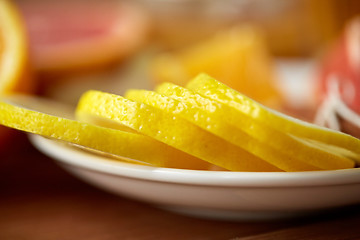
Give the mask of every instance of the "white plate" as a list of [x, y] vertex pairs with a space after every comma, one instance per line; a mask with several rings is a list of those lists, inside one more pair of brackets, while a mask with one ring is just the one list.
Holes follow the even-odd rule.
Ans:
[[327, 171], [305, 172], [288, 173], [232, 172], [221, 171], [217, 172], [160, 168], [125, 163], [92, 154], [71, 146], [35, 135], [30, 135], [30, 140], [42, 152], [58, 161], [65, 169], [89, 183], [114, 193], [147, 202], [166, 209], [178, 212], [211, 218], [240, 219], [276, 218], [301, 215], [348, 205], [360, 203], [360, 168], [354, 169]]

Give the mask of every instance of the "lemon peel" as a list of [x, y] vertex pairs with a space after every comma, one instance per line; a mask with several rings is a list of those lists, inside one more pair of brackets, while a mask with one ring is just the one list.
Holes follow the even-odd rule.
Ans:
[[[232, 131], [223, 131], [227, 128], [217, 129], [218, 133], [224, 138], [282, 169], [286, 171], [295, 171], [314, 170], [314, 168], [324, 169], [328, 170], [332, 169], [351, 168], [355, 166], [353, 161], [333, 151], [329, 151], [316, 145], [312, 145], [303, 140], [273, 129], [265, 125], [256, 122], [235, 109], [221, 103], [202, 96], [191, 90], [169, 83], [163, 83], [156, 88], [156, 91], [180, 101], [190, 109], [195, 108], [202, 110], [207, 118], [215, 120], [215, 122], [225, 124], [224, 122], [228, 122], [231, 126]], [[196, 114], [195, 110], [190, 114]], [[145, 97], [149, 99], [150, 95]]]
[[[203, 160], [229, 170], [238, 171], [273, 171], [277, 169], [264, 161], [240, 149], [234, 145], [204, 130], [184, 119], [175, 115], [140, 102], [133, 101], [117, 95], [92, 90], [83, 94], [80, 99], [76, 111], [77, 115], [86, 114], [101, 117], [112, 120], [131, 128], [139, 132], [197, 157]], [[251, 158], [253, 161], [242, 161], [242, 158]]]
[[[146, 163], [157, 166], [166, 167], [197, 169], [207, 169], [208, 164], [194, 157], [177, 150], [157, 141], [145, 136], [134, 133], [112, 129], [70, 119], [72, 114], [67, 114], [68, 110], [63, 108], [59, 105], [45, 100], [27, 96], [18, 95], [0, 98], [0, 124], [5, 126], [55, 139], [60, 140], [82, 146], [88, 149], [92, 149], [116, 156], [120, 156], [122, 160], [141, 164]], [[56, 116], [53, 112], [62, 113], [62, 117]], [[35, 108], [40, 111], [30, 110]]]
[[356, 153], [359, 160], [360, 152], [360, 140], [347, 134], [322, 127], [286, 115], [266, 107], [256, 102], [244, 95], [236, 91], [205, 74], [200, 74], [186, 85], [188, 88], [204, 96], [238, 110], [258, 122], [275, 128], [301, 138], [315, 140], [340, 147]]

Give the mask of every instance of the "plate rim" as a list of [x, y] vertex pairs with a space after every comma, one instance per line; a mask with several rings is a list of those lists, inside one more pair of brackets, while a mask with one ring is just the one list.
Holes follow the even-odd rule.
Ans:
[[246, 187], [310, 187], [330, 185], [360, 184], [360, 168], [334, 170], [299, 172], [238, 172], [216, 171], [194, 170], [155, 167], [135, 164], [118, 161], [88, 152], [74, 146], [34, 134], [28, 134], [30, 142], [42, 153], [63, 164], [89, 169], [98, 172], [137, 179], [161, 182], [197, 185], [209, 186]]

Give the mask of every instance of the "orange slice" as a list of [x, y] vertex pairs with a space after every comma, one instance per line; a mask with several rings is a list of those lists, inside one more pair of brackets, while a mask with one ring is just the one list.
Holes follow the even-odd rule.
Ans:
[[272, 106], [278, 106], [281, 100], [281, 95], [276, 85], [276, 73], [269, 53], [260, 30], [250, 25], [246, 25], [222, 31], [210, 38], [196, 44], [176, 51], [163, 53], [156, 56], [151, 65], [151, 72], [156, 83], [167, 82], [171, 82], [184, 87], [188, 81], [200, 73], [205, 72], [229, 86], [265, 104]]
[[2, 0], [0, 3], [0, 94], [15, 92], [26, 92], [30, 90], [31, 86], [28, 77], [28, 54], [26, 34], [25, 33], [23, 23], [15, 6], [11, 4], [8, 0]]
[[[8, 94], [14, 92], [27, 92], [31, 91], [33, 87], [29, 76], [27, 42], [22, 20], [20, 17], [16, 7], [8, 0], [1, 0], [0, 3], [0, 95]], [[0, 126], [0, 145], [7, 139], [10, 133], [7, 128]]]

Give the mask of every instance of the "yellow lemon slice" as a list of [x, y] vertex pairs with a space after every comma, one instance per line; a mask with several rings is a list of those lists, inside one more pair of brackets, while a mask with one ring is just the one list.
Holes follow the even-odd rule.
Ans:
[[92, 115], [112, 120], [131, 128], [147, 136], [151, 137], [201, 159], [208, 162], [229, 170], [238, 171], [278, 171], [279, 169], [271, 165], [249, 153], [197, 126], [182, 118], [170, 113], [145, 104], [130, 100], [117, 95], [96, 91], [87, 91], [80, 99], [76, 113], [81, 119], [83, 115]]
[[[286, 171], [302, 171], [309, 167], [329, 170], [332, 169], [350, 168], [354, 166], [353, 161], [334, 152], [327, 151], [315, 145], [310, 144], [292, 136], [253, 121], [250, 117], [245, 116], [240, 112], [221, 103], [202, 96], [192, 91], [170, 83], [165, 83], [157, 87], [157, 91], [180, 101], [183, 105], [187, 106], [188, 112], [191, 112], [188, 117], [196, 116], [195, 121], [204, 126], [212, 120], [216, 129], [214, 133], [251, 152], [274, 165]], [[199, 118], [199, 108], [205, 117]], [[148, 94], [144, 100], [147, 101], [152, 97]]]
[[[220, 104], [210, 100], [201, 99], [205, 101], [196, 101], [201, 98], [193, 99], [187, 98], [179, 101], [151, 91], [141, 90], [130, 90], [125, 95], [127, 98], [141, 102], [158, 108], [168, 112], [168, 113], [180, 116], [205, 130], [210, 132], [260, 158], [281, 170], [288, 171], [300, 171], [319, 170], [321, 169], [301, 161], [297, 161], [294, 157], [289, 156], [266, 145], [249, 136], [234, 125], [228, 123], [224, 118], [225, 115], [221, 113], [222, 109]], [[240, 159], [243, 161], [252, 161], [252, 159]], [[200, 105], [203, 107], [198, 107], [195, 105]], [[164, 86], [168, 84], [164, 84], [159, 87]], [[177, 86], [172, 84], [168, 85]]]
[[304, 138], [303, 141], [310, 139], [342, 148], [347, 149], [341, 153], [348, 152], [352, 152], [351, 156], [356, 156], [355, 161], [359, 164], [360, 148], [360, 140], [343, 133], [325, 128], [293, 118], [268, 108], [260, 104], [240, 93], [221, 83], [205, 74], [200, 74], [186, 85], [188, 88], [206, 97], [214, 100], [232, 108], [235, 109], [259, 123], [298, 137]]
[[[141, 163], [136, 160], [153, 165], [163, 167], [167, 167], [197, 169], [207, 169], [208, 164], [194, 157], [177, 150], [153, 139], [139, 134], [113, 129], [107, 128], [73, 120], [67, 109], [58, 104], [41, 99], [25, 96], [6, 97], [0, 100], [0, 124], [16, 129], [64, 141], [112, 155], [120, 157], [124, 160], [136, 163]], [[57, 115], [61, 113], [61, 118]], [[37, 110], [29, 110], [35, 108]]]
[[15, 6], [13, 6], [9, 0], [1, 0], [0, 3], [0, 94], [12, 92], [23, 92], [28, 91], [31, 87], [28, 76], [26, 76], [27, 72], [28, 57], [27, 40], [22, 20]]

